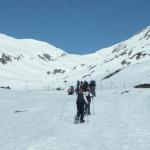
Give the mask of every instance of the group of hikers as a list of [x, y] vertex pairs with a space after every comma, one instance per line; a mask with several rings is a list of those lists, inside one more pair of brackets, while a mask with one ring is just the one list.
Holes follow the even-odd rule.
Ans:
[[95, 90], [96, 86], [96, 84], [94, 80], [90, 80], [92, 81], [89, 83], [87, 81], [81, 82], [83, 81], [77, 81], [77, 85], [75, 90], [77, 97], [76, 103], [77, 107], [77, 113], [75, 117], [75, 123], [79, 123], [77, 122], [83, 123], [85, 122], [84, 117], [84, 115], [89, 115], [91, 114], [90, 110], [90, 106], [92, 98], [96, 96]]

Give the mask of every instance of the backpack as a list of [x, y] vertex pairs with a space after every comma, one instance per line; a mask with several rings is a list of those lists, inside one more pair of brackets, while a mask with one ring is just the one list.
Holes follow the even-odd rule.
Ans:
[[80, 85], [80, 81], [78, 80], [77, 82], [77, 86], [76, 86], [78, 89]]
[[83, 93], [78, 93], [77, 99], [76, 103], [84, 103], [84, 98]]
[[91, 80], [90, 85], [91, 86], [96, 86], [96, 84], [95, 80]]
[[83, 86], [83, 90], [86, 91], [87, 91], [88, 87], [88, 82], [86, 81], [84, 81]]

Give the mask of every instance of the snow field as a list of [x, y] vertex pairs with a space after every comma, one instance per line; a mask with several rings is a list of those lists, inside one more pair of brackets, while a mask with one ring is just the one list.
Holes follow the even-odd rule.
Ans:
[[[150, 150], [150, 101], [149, 90], [137, 89], [129, 89], [129, 92], [120, 94], [126, 90], [119, 89], [113, 90], [97, 90], [97, 96], [94, 101], [95, 116], [93, 113], [93, 106], [91, 102], [91, 116], [88, 117], [89, 121], [88, 123], [86, 115], [84, 119], [86, 120], [85, 124], [73, 124], [73, 118], [76, 113], [76, 96], [69, 96], [66, 91], [51, 91], [47, 92], [33, 91], [10, 91], [0, 90], [0, 150], [74, 150], [123, 150]], [[22, 112], [14, 113], [17, 110]]]

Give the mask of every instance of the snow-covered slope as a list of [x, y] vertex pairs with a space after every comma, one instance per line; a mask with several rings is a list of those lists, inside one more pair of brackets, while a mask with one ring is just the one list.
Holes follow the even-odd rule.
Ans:
[[149, 81], [148, 77], [150, 74], [150, 70], [148, 66], [150, 61], [150, 27], [147, 27], [139, 33], [127, 40], [113, 46], [106, 48], [100, 50], [95, 53], [86, 55], [75, 55], [66, 53], [66, 52], [47, 43], [35, 40], [29, 39], [17, 39], [1, 34], [0, 37], [0, 86], [9, 86], [13, 89], [32, 88], [38, 88], [42, 89], [46, 87], [52, 88], [53, 87], [64, 87], [74, 83], [78, 80], [86, 80], [95, 79], [99, 82], [107, 83], [109, 84], [113, 82], [118, 85], [122, 82], [132, 81], [130, 85], [133, 86], [137, 81], [145, 82]]
[[42, 91], [5, 91], [0, 90], [0, 149], [3, 150], [78, 150], [146, 150], [150, 150], [150, 113], [149, 108], [150, 104], [149, 97], [149, 90], [132, 89], [127, 93], [121, 90], [110, 90], [97, 90], [97, 96], [94, 101], [95, 115], [93, 115], [93, 106], [91, 103], [91, 115], [84, 118], [86, 122], [83, 124], [73, 124], [73, 118], [76, 113], [76, 103], [75, 105], [76, 96], [69, 96], [63, 91], [50, 91], [46, 92]]

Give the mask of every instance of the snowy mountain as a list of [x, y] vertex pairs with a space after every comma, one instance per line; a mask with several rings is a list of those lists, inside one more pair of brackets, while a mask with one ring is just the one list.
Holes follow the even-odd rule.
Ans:
[[75, 55], [66, 53], [66, 52], [47, 43], [31, 39], [17, 39], [10, 37], [6, 35], [0, 34], [0, 87], [6, 87], [8, 86], [13, 89], [38, 89], [62, 87], [63, 88], [69, 85], [76, 83], [76, 80], [88, 80], [95, 79], [104, 86], [112, 84], [116, 86], [122, 86], [124, 81], [127, 85], [125, 86], [133, 86], [140, 82], [149, 82], [150, 71], [149, 67], [150, 57], [150, 27], [148, 27], [143, 30], [129, 39], [113, 46], [99, 50], [95, 53], [86, 55]]
[[[149, 65], [150, 61], [150, 27], [147, 28], [125, 41], [108, 48], [101, 49], [95, 53], [81, 56], [77, 55], [69, 54], [60, 49], [56, 48], [49, 44], [34, 40], [20, 40], [4, 35], [0, 35], [0, 87], [9, 87], [13, 89], [19, 89], [8, 91], [0, 88], [0, 150], [7, 150], [81, 150], [150, 150], [150, 123], [149, 119], [150, 113], [149, 109], [150, 103], [149, 89], [134, 89], [133, 86], [143, 83], [150, 83], [150, 69]], [[76, 95], [68, 95], [65, 90], [59, 91], [55, 90], [49, 91], [43, 91], [43, 89], [55, 88], [57, 87], [66, 88], [70, 85], [76, 83], [77, 79], [82, 80], [87, 80], [96, 79], [97, 82], [96, 95], [91, 102], [91, 115], [85, 115], [84, 119], [85, 123], [74, 124], [74, 117], [76, 114]], [[33, 91], [29, 89], [38, 89]]]

